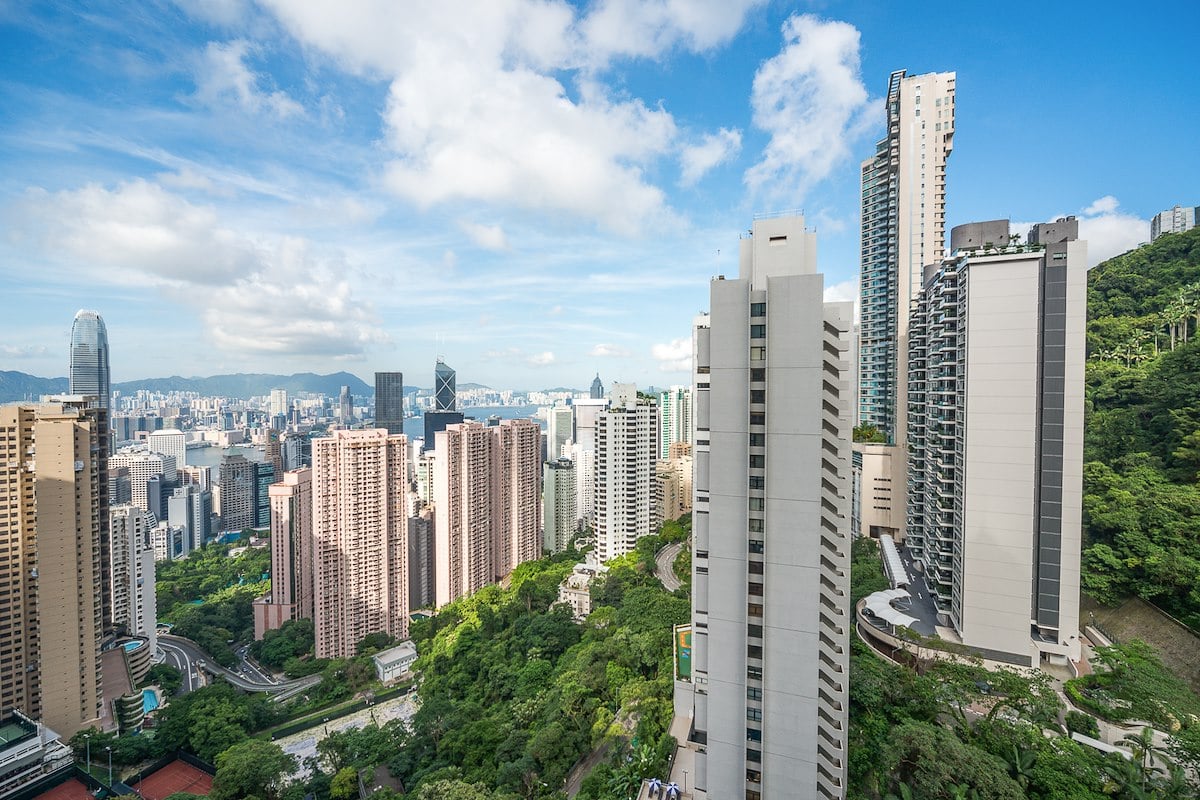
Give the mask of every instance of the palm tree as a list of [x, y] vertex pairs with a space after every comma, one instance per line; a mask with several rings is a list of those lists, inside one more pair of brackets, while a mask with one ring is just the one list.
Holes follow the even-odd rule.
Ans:
[[1161, 754], [1161, 750], [1157, 745], [1154, 739], [1154, 731], [1149, 727], [1143, 727], [1141, 732], [1125, 735], [1118, 744], [1127, 746], [1140, 767], [1141, 775], [1141, 787], [1145, 789], [1150, 776], [1155, 757]]
[[1022, 748], [1014, 743], [1006, 757], [1008, 763], [1010, 776], [1024, 789], [1028, 787], [1032, 769], [1037, 759], [1036, 752]]

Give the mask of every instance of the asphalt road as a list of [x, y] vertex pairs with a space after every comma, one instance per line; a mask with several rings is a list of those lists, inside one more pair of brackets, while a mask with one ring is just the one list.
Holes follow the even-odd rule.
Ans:
[[688, 542], [684, 541], [671, 544], [661, 549], [656, 556], [656, 567], [655, 574], [666, 589], [673, 592], [680, 587], [681, 583], [674, 573], [673, 566], [675, 559]]
[[[166, 662], [180, 669], [183, 676], [182, 694], [204, 686], [206, 682], [200, 672], [221, 677], [233, 686], [248, 692], [265, 692], [279, 696], [290, 696], [298, 691], [320, 682], [320, 675], [314, 675], [286, 682], [277, 682], [254, 667], [245, 670], [245, 674], [228, 670], [216, 663], [192, 640], [172, 635], [160, 634], [157, 639], [166, 656]], [[245, 666], [244, 654], [238, 653]]]

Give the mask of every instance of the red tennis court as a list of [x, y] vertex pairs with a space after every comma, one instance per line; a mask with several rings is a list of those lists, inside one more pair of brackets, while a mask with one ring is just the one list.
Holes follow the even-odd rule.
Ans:
[[132, 788], [138, 791], [144, 800], [162, 800], [175, 792], [186, 792], [206, 797], [211, 790], [213, 780], [212, 776], [180, 760], [175, 760], [144, 778], [142, 781], [132, 784]]
[[87, 787], [79, 781], [72, 778], [38, 795], [34, 800], [94, 800]]

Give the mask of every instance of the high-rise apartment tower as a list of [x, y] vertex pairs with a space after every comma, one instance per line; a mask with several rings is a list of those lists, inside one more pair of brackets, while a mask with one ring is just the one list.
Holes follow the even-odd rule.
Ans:
[[531, 420], [504, 420], [494, 427], [471, 421], [450, 426], [438, 433], [434, 464], [435, 602], [438, 607], [503, 579], [520, 563], [538, 558], [542, 555], [541, 428]]
[[1010, 243], [1008, 220], [957, 226], [951, 234], [953, 256], [929, 268], [912, 316], [909, 367], [910, 448], [908, 549], [921, 564], [942, 625], [953, 629], [963, 643], [987, 658], [1028, 666], [1079, 659], [1078, 619], [1081, 523], [1086, 292], [1086, 243], [1077, 240], [1078, 222], [1065, 219], [1034, 227], [1027, 244]]
[[0, 672], [0, 707], [16, 709], [43, 722], [65, 737], [100, 721], [102, 701], [100, 644], [107, 603], [102, 573], [101, 488], [100, 442], [107, 438], [107, 413], [92, 396], [45, 404], [0, 406], [0, 451], [8, 455], [0, 464], [0, 602], [6, 620], [0, 628], [0, 655], [5, 663]]
[[336, 430], [331, 437], [313, 439], [313, 469], [314, 609], [317, 658], [347, 658], [354, 655], [357, 643], [370, 633], [383, 632], [402, 639], [408, 631], [407, 520], [404, 497], [407, 490], [407, 439], [402, 435], [391, 435], [382, 429]]
[[711, 315], [699, 318], [694, 334], [694, 379], [696, 392], [695, 501], [693, 513], [693, 682], [677, 684], [676, 710], [692, 714], [689, 742], [697, 751], [694, 784], [711, 798], [802, 799], [846, 796], [849, 621], [849, 488], [850, 438], [848, 339], [852, 322], [851, 304], [823, 302], [824, 281], [815, 264], [816, 235], [805, 230], [802, 216], [755, 219], [751, 234], [741, 240], [739, 278], [711, 281]]

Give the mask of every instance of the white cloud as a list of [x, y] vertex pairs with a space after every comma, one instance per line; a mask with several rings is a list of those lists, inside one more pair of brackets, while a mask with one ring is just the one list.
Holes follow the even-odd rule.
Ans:
[[703, 52], [728, 42], [742, 26], [746, 14], [751, 8], [764, 4], [766, 0], [600, 0], [582, 21], [580, 26], [590, 58], [599, 63], [615, 56], [657, 57], [673, 48], [681, 46], [694, 52]]
[[500, 225], [485, 225], [464, 220], [460, 220], [458, 224], [471, 240], [484, 249], [495, 251], [505, 251], [511, 249], [506, 234]]
[[594, 357], [612, 357], [627, 358], [633, 354], [626, 348], [612, 344], [601, 343], [593, 346], [587, 355]]
[[685, 186], [694, 185], [711, 169], [737, 155], [741, 148], [742, 138], [740, 131], [722, 128], [717, 133], [705, 135], [698, 144], [685, 146], [680, 155], [681, 169], [681, 184]]
[[195, 205], [153, 183], [138, 179], [111, 189], [93, 184], [78, 190], [49, 193], [39, 190], [28, 192], [22, 211], [48, 257], [69, 272], [112, 285], [155, 288], [174, 301], [197, 309], [214, 343], [230, 352], [358, 357], [371, 345], [388, 341], [376, 321], [372, 305], [354, 298], [346, 265], [338, 255], [315, 255], [308, 240], [259, 232], [243, 232], [228, 225], [213, 208]]
[[[1150, 221], [1121, 211], [1118, 199], [1110, 194], [1096, 200], [1078, 213], [1079, 237], [1087, 243], [1087, 263], [1090, 268], [1103, 261], [1132, 249], [1149, 240]], [[1011, 222], [1010, 230], [1026, 239], [1035, 222]], [[1065, 216], [1065, 214], [1055, 214], [1051, 220]]]
[[[464, 200], [538, 211], [564, 212], [621, 234], [633, 235], [673, 217], [664, 192], [648, 178], [652, 167], [681, 147], [673, 114], [602, 84], [595, 69], [615, 56], [656, 57], [677, 46], [699, 52], [727, 42], [741, 26], [748, 10], [764, 0], [655, 0], [639, 3], [605, 0], [578, 12], [563, 0], [450, 1], [438, 5], [412, 4], [400, 15], [389, 0], [360, 0], [350, 6], [295, 0], [264, 0], [286, 29], [300, 41], [348, 69], [391, 81], [383, 117], [388, 158], [382, 168], [382, 184], [396, 195], [422, 208]], [[689, 154], [685, 174], [697, 177], [730, 152], [732, 132], [721, 132], [707, 150]]]
[[870, 101], [860, 73], [860, 32], [848, 23], [822, 20], [807, 14], [790, 17], [783, 26], [785, 45], [781, 52], [761, 65], [755, 76], [751, 100], [754, 124], [772, 136], [759, 161], [745, 173], [745, 182], [754, 190], [765, 190], [799, 199], [850, 155], [852, 143], [864, 132], [876, 105]]
[[692, 343], [690, 338], [678, 338], [666, 343], [653, 344], [651, 354], [658, 363], [660, 370], [666, 372], [690, 372], [692, 365]]
[[550, 351], [544, 351], [544, 352], [532, 354], [525, 360], [529, 365], [538, 367], [547, 366], [554, 364], [556, 360], [554, 353]]
[[1108, 195], [1099, 198], [1081, 212], [1087, 216], [1094, 216], [1114, 213], [1117, 209], [1119, 205], [1119, 201], [1112, 195]]
[[6, 358], [19, 359], [25, 359], [40, 358], [48, 355], [49, 351], [47, 347], [43, 345], [8, 345], [0, 344], [0, 355]]
[[1087, 242], [1089, 267], [1134, 248], [1149, 240], [1150, 224], [1148, 220], [1120, 211], [1118, 200], [1110, 195], [1097, 200], [1083, 210], [1079, 220], [1080, 238]]
[[267, 113], [279, 118], [303, 115], [303, 107], [283, 91], [263, 91], [259, 86], [265, 77], [249, 70], [244, 62], [252, 47], [248, 41], [238, 39], [223, 43], [209, 42], [197, 66], [195, 77], [197, 89], [196, 94], [197, 99], [209, 106], [219, 106], [231, 101], [244, 111], [254, 114]]

